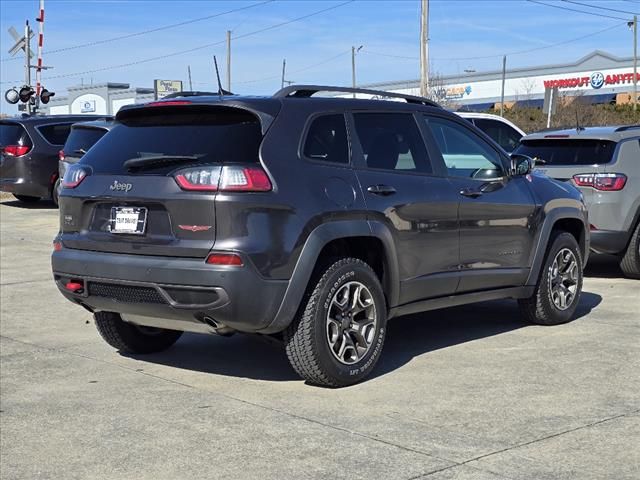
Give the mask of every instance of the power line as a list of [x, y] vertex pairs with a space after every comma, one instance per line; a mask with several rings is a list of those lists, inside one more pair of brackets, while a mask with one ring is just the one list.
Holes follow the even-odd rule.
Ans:
[[[267, 0], [262, 2], [233, 9], [223, 12], [180, 22], [151, 29], [96, 41], [66, 47], [44, 52], [44, 54], [49, 55], [76, 49], [95, 46], [144, 35], [195, 23], [230, 14], [271, 3], [276, 0]], [[12, 61], [17, 59], [17, 57], [10, 57], [1, 59], [2, 62]]]
[[[433, 58], [435, 60], [445, 60], [449, 61], [466, 60], [476, 60], [503, 57], [504, 55], [511, 56], [523, 54], [555, 47], [578, 41], [590, 37], [603, 33], [626, 24], [626, 22], [621, 24], [619, 23], [598, 31], [578, 37], [560, 42], [549, 45], [542, 46], [529, 49], [504, 53], [483, 56], [463, 57]], [[363, 49], [363, 53], [387, 57], [412, 60], [418, 60], [418, 57], [405, 56], [375, 52], [369, 50], [365, 51]]]
[[635, 15], [640, 13], [635, 12], [629, 11], [616, 9], [594, 5], [579, 2], [571, 0], [561, 0], [564, 2], [574, 4], [591, 8], [609, 11], [621, 13], [625, 13]]
[[[128, 67], [181, 55], [223, 44], [227, 41], [222, 39], [221, 41], [213, 42], [188, 49], [162, 55], [134, 61], [121, 64], [108, 66], [90, 70], [52, 76], [48, 76], [47, 80], [85, 75], [110, 70]], [[356, 0], [350, 0], [319, 10], [315, 11], [311, 13], [269, 26], [234, 37], [235, 40], [240, 39], [255, 35], [315, 16], [341, 7], [354, 2]], [[1, 83], [17, 83], [7, 81]]]
[[596, 16], [602, 18], [602, 17], [620, 20], [629, 20], [624, 18], [611, 16], [603, 14], [585, 11], [568, 7], [551, 4], [544, 3], [536, 0], [525, 0], [531, 3], [559, 9], [581, 13], [589, 15]]

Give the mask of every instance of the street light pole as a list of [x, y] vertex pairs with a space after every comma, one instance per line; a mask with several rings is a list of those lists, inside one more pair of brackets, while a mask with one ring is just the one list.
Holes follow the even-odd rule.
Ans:
[[422, 0], [421, 5], [421, 18], [420, 41], [420, 68], [421, 72], [420, 83], [420, 95], [424, 97], [428, 97], [429, 86], [428, 50], [428, 16], [429, 0]]
[[232, 31], [226, 31], [227, 57], [227, 65], [226, 78], [227, 90], [231, 92], [231, 35]]
[[638, 21], [637, 16], [634, 16], [633, 21], [634, 48], [633, 73], [633, 110], [637, 112], [638, 96], [637, 85], [638, 81], [637, 64], [637, 39]]
[[[352, 46], [352, 88], [356, 89], [356, 68], [355, 59], [356, 53], [360, 51], [363, 47], [363, 44], [358, 47]], [[355, 91], [353, 94], [353, 98], [356, 98], [356, 94]]]
[[500, 116], [504, 116], [504, 99], [505, 91], [506, 69], [506, 55], [503, 56], [502, 75], [501, 95], [500, 108]]

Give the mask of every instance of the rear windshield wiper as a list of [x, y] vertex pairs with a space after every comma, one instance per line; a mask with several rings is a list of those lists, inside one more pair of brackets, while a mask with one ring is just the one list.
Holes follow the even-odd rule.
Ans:
[[533, 158], [534, 164], [546, 165], [549, 162], [541, 158], [535, 157]]
[[139, 170], [180, 163], [186, 163], [198, 160], [202, 156], [194, 155], [156, 155], [154, 156], [149, 156], [138, 158], [129, 159], [124, 162], [123, 165], [127, 170]]
[[87, 153], [85, 149], [81, 148], [79, 149], [77, 149], [72, 153], [81, 154], [83, 155]]

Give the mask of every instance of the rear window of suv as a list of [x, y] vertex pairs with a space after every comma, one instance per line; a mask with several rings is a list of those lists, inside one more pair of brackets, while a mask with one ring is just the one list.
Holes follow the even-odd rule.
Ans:
[[56, 146], [62, 146], [66, 141], [69, 135], [71, 128], [71, 124], [56, 124], [52, 125], [47, 125], [41, 126], [36, 128], [45, 139], [49, 143]]
[[99, 128], [75, 127], [72, 130], [64, 146], [64, 151], [66, 156], [81, 157], [107, 133], [107, 130]]
[[165, 174], [177, 168], [183, 168], [193, 165], [224, 163], [254, 163], [259, 161], [259, 149], [262, 139], [261, 126], [257, 117], [250, 112], [234, 108], [220, 107], [207, 108], [193, 107], [149, 107], [131, 112], [116, 123], [113, 129], [82, 158], [81, 163], [90, 165], [95, 174], [124, 174], [128, 172], [122, 164], [128, 160], [147, 157], [178, 156], [195, 157], [190, 161], [179, 165], [159, 163], [151, 168], [146, 168], [139, 173], [150, 174]]
[[514, 153], [522, 154], [542, 160], [544, 165], [561, 166], [584, 165], [606, 164], [612, 161], [616, 143], [611, 141], [592, 139], [540, 139], [538, 140], [523, 140], [520, 145], [515, 149]]
[[15, 145], [32, 147], [32, 142], [23, 126], [19, 124], [11, 123], [0, 123], [0, 146]]

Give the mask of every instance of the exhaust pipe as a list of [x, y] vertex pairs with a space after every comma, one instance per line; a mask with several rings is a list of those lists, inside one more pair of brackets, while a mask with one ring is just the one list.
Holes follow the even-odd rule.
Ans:
[[207, 324], [214, 330], [216, 334], [223, 336], [230, 336], [237, 332], [232, 328], [227, 326], [211, 317], [207, 316], [201, 317], [202, 322]]

